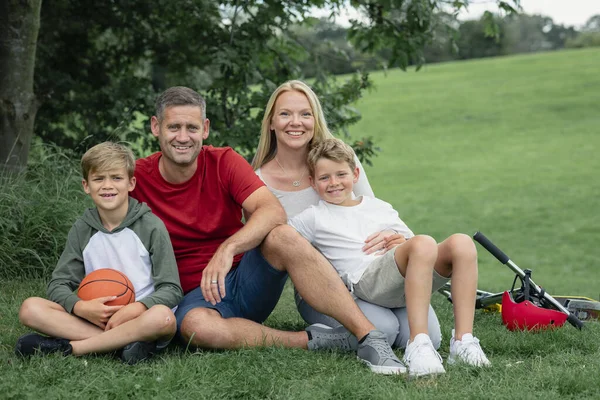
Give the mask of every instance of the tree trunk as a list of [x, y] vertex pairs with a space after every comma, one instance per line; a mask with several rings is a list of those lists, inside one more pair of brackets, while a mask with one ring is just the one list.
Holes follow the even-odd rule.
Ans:
[[0, 5], [0, 168], [19, 169], [25, 168], [33, 132], [34, 122], [38, 105], [33, 91], [34, 71], [37, 39], [40, 23], [41, 0], [1, 0]]

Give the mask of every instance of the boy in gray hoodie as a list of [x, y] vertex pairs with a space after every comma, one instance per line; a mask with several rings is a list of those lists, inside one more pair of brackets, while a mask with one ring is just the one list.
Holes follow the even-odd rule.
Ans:
[[[15, 350], [18, 355], [28, 356], [38, 352], [42, 354], [56, 353], [79, 355], [120, 350], [122, 361], [131, 364], [148, 358], [157, 351], [167, 346], [176, 332], [176, 322], [173, 311], [183, 296], [174, 255], [168, 233], [162, 221], [154, 215], [146, 204], [129, 197], [136, 184], [134, 173], [135, 162], [131, 150], [120, 144], [106, 142], [90, 148], [82, 158], [83, 188], [97, 206], [87, 210], [71, 227], [65, 248], [53, 273], [47, 289], [48, 299], [34, 297], [24, 300], [19, 312], [19, 319], [22, 324], [48, 336], [30, 333], [19, 338]], [[93, 271], [102, 268], [112, 268], [125, 274], [133, 284], [136, 297], [133, 303], [123, 306], [110, 306], [105, 304], [116, 297], [104, 297], [86, 301], [79, 298], [75, 292], [83, 278]]]

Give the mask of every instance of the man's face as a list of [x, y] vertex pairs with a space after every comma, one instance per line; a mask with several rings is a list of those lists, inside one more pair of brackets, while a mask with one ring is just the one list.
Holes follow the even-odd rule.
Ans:
[[159, 121], [157, 117], [153, 116], [151, 122], [151, 127], [153, 135], [159, 139], [160, 147], [165, 161], [180, 167], [189, 166], [195, 164], [198, 154], [200, 153], [203, 141], [208, 137], [210, 123], [208, 119], [202, 117], [202, 111], [200, 107], [196, 106], [173, 106], [165, 109], [162, 121]]
[[352, 198], [353, 192], [353, 185], [357, 182], [359, 173], [358, 167], [353, 172], [347, 162], [338, 162], [324, 158], [320, 158], [316, 163], [314, 177], [311, 177], [312, 186], [322, 199], [329, 203], [345, 206], [356, 205]]

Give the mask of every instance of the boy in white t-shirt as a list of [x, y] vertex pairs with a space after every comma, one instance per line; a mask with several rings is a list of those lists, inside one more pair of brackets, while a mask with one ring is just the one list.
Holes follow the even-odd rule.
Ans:
[[[322, 199], [317, 206], [312, 206], [287, 222], [322, 252], [333, 265], [351, 292], [358, 297], [371, 303], [390, 308], [407, 307], [410, 335], [404, 357], [411, 376], [420, 376], [445, 373], [441, 358], [433, 346], [427, 332], [428, 312], [431, 294], [440, 288], [453, 277], [452, 288], [455, 322], [450, 348], [449, 365], [459, 361], [475, 366], [489, 366], [490, 362], [479, 345], [479, 340], [472, 335], [477, 283], [477, 259], [475, 246], [468, 235], [454, 234], [439, 245], [431, 236], [413, 234], [389, 203], [368, 196], [354, 197], [353, 186], [359, 175], [351, 148], [339, 139], [328, 139], [311, 150], [308, 156], [308, 162], [311, 184]], [[372, 234], [387, 229], [395, 230], [407, 240], [402, 244], [373, 254], [363, 253], [364, 238]]]

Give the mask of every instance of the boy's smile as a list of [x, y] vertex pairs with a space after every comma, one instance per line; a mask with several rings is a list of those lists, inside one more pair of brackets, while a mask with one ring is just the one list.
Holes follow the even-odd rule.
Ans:
[[324, 201], [341, 206], [352, 206], [360, 203], [360, 200], [353, 199], [353, 185], [357, 182], [359, 174], [358, 167], [353, 172], [347, 162], [337, 162], [325, 158], [321, 158], [316, 162], [314, 177], [311, 177], [311, 183], [313, 187]]
[[89, 194], [98, 209], [101, 216], [106, 213], [125, 215], [128, 207], [128, 200], [129, 192], [133, 190], [135, 186], [135, 177], [129, 178], [126, 167], [103, 171], [91, 171], [88, 176], [88, 180], [84, 179], [82, 182], [85, 192]]

